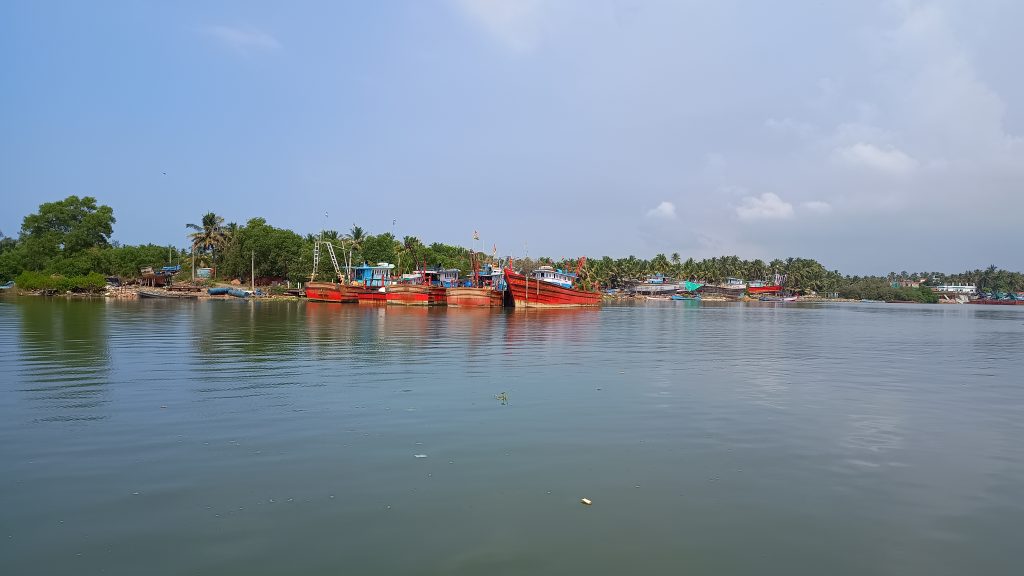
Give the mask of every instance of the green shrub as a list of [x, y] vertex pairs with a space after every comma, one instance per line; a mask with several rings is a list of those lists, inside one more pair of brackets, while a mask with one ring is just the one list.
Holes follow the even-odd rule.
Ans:
[[88, 292], [93, 293], [102, 291], [107, 284], [104, 276], [95, 272], [87, 274], [67, 277], [59, 275], [52, 275], [40, 272], [25, 271], [16, 278], [15, 282], [18, 287], [25, 290], [44, 290], [62, 292]]

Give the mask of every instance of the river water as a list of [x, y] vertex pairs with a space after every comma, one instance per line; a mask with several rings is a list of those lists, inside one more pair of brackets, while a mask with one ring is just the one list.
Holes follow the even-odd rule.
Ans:
[[542, 574], [831, 574], [1020, 574], [1024, 520], [1024, 307], [856, 304], [836, 305], [665, 303], [586, 310], [513, 312], [301, 303], [102, 301], [4, 297], [0, 310], [0, 575]]

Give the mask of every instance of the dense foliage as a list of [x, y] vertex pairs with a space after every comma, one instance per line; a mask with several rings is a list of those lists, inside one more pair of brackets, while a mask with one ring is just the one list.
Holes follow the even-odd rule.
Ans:
[[[303, 236], [289, 230], [275, 227], [262, 218], [254, 218], [242, 225], [226, 223], [223, 217], [208, 211], [197, 224], [187, 224], [188, 249], [173, 249], [154, 245], [124, 246], [109, 242], [115, 220], [111, 207], [98, 205], [94, 198], [71, 196], [61, 201], [41, 204], [38, 212], [25, 217], [18, 239], [0, 235], [0, 281], [17, 277], [17, 284], [25, 289], [66, 290], [93, 290], [103, 275], [114, 275], [127, 279], [138, 277], [142, 267], [182, 264], [182, 280], [191, 277], [192, 253], [198, 265], [214, 267], [216, 278], [250, 281], [253, 266], [258, 280], [285, 279], [295, 282], [309, 280], [313, 271], [313, 248], [317, 240], [332, 243], [340, 265], [385, 262], [396, 264], [396, 273], [407, 273], [422, 265], [456, 268], [467, 274], [472, 268], [472, 255], [466, 248], [439, 243], [426, 244], [412, 235], [399, 239], [388, 233], [373, 235], [355, 224], [347, 233], [329, 230]], [[623, 289], [655, 274], [707, 283], [719, 283], [730, 277], [781, 283], [788, 289], [806, 294], [836, 295], [847, 298], [898, 301], [933, 302], [937, 297], [927, 286], [946, 284], [974, 284], [982, 291], [1024, 291], [1024, 274], [991, 267], [957, 274], [930, 272], [890, 274], [884, 277], [850, 277], [828, 269], [813, 259], [791, 258], [766, 261], [727, 256], [696, 260], [675, 254], [657, 254], [649, 260], [630, 256], [623, 258], [589, 258], [581, 268], [578, 260], [516, 259], [515, 267], [527, 270], [544, 264], [580, 273], [587, 285]], [[335, 276], [325, 248], [316, 277], [323, 279]], [[894, 288], [893, 282], [919, 280], [921, 288]], [[476, 262], [489, 261], [488, 254], [476, 253]]]
[[14, 280], [20, 288], [27, 290], [39, 290], [55, 292], [98, 292], [104, 290], [107, 281], [104, 276], [95, 272], [87, 274], [68, 277], [57, 275], [49, 275], [44, 273], [29, 271], [24, 271]]

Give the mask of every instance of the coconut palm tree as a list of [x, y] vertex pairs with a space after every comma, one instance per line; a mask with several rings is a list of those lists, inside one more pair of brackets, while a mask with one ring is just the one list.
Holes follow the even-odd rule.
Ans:
[[216, 251], [224, 247], [228, 240], [228, 234], [223, 226], [224, 218], [208, 211], [202, 218], [201, 224], [186, 224], [186, 228], [196, 231], [188, 235], [192, 243], [192, 248], [201, 254], [210, 253], [212, 265], [216, 268]]

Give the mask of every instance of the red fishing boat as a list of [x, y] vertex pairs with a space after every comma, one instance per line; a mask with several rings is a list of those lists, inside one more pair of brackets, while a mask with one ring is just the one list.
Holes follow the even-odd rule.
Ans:
[[581, 259], [576, 273], [571, 273], [548, 266], [541, 266], [528, 277], [506, 267], [504, 277], [516, 308], [539, 307], [570, 307], [599, 306], [601, 302], [601, 292], [584, 290], [577, 287], [579, 283], [578, 273], [586, 259]]
[[356, 294], [349, 291], [347, 285], [336, 282], [307, 282], [305, 286], [305, 292], [306, 296], [309, 301], [331, 302], [346, 303], [357, 302], [358, 298]]
[[[337, 261], [332, 244], [327, 241], [318, 240], [314, 246], [314, 263], [311, 281], [307, 283], [304, 290], [308, 301], [346, 303], [384, 301], [385, 295], [381, 290], [391, 283], [390, 272], [395, 266], [382, 261], [375, 266], [365, 264], [354, 267], [345, 267], [352, 281], [346, 282]], [[330, 282], [314, 281], [319, 263], [321, 244], [325, 247], [334, 268], [335, 278]]]
[[447, 305], [458, 307], [501, 307], [503, 304], [503, 292], [494, 289], [489, 287], [458, 287], [447, 289]]
[[459, 269], [441, 269], [433, 270], [422, 269], [403, 276], [402, 282], [387, 287], [386, 300], [388, 304], [422, 306], [447, 305], [447, 288], [457, 285]]
[[482, 270], [479, 270], [475, 260], [475, 255], [471, 255], [474, 269], [471, 275], [471, 279], [463, 286], [452, 287], [447, 289], [447, 306], [462, 307], [502, 307], [504, 303], [505, 285], [501, 268], [491, 264], [485, 264]]

